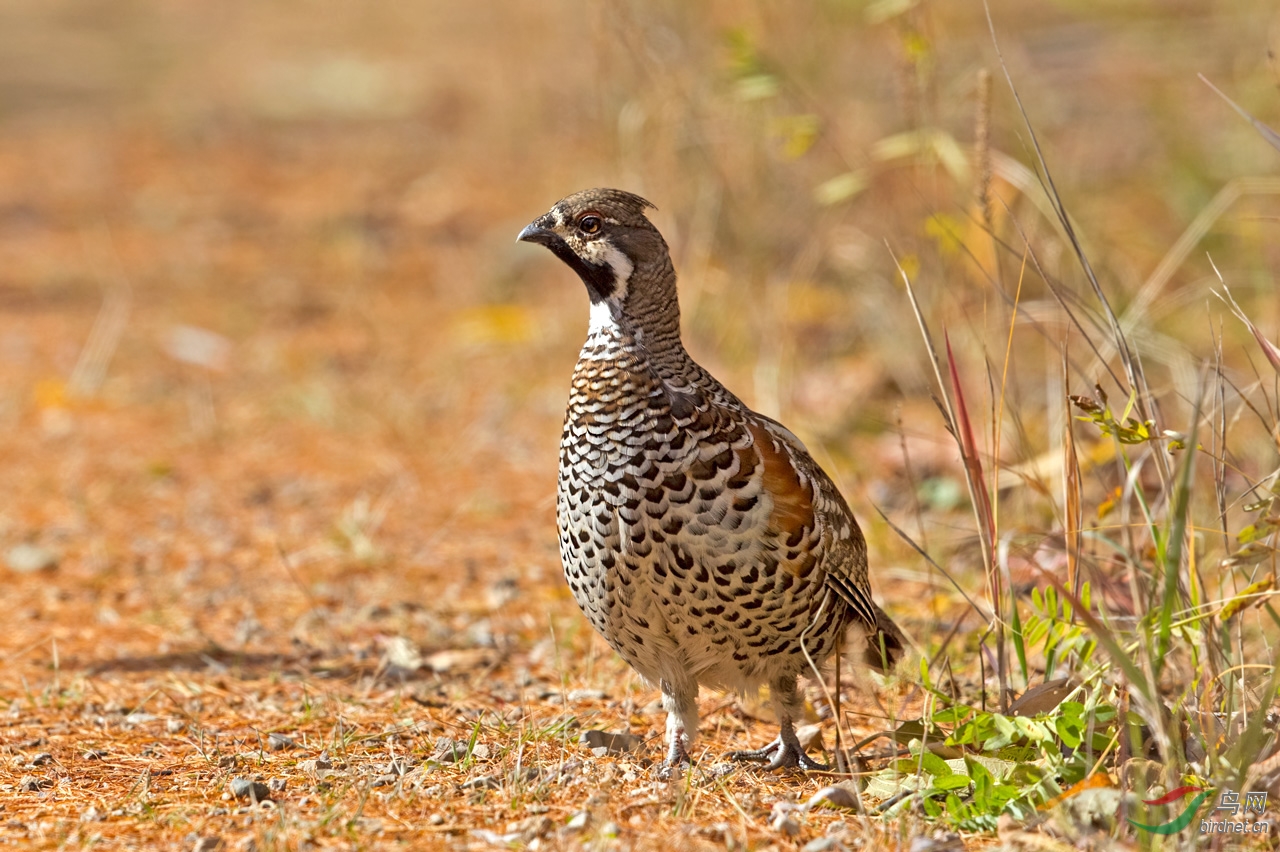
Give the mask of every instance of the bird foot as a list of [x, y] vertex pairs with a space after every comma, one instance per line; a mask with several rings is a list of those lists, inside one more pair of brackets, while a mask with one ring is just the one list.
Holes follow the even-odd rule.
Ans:
[[655, 777], [661, 781], [667, 781], [683, 776], [688, 769], [692, 766], [693, 762], [683, 744], [677, 740], [673, 742], [664, 761], [656, 770]]
[[760, 762], [768, 762], [766, 769], [772, 771], [785, 768], [809, 771], [830, 771], [830, 767], [811, 758], [803, 751], [798, 742], [789, 742], [780, 737], [760, 749], [733, 751], [727, 755], [729, 759], [737, 761]]

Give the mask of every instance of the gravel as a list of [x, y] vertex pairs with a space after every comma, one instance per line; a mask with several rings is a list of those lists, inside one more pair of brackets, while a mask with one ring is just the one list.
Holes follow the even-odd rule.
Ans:
[[266, 801], [271, 798], [271, 789], [261, 781], [238, 777], [232, 779], [230, 785], [230, 791], [236, 799], [247, 799], [258, 802]]
[[56, 568], [58, 561], [57, 555], [48, 549], [29, 543], [21, 543], [10, 548], [6, 554], [6, 561], [9, 568], [16, 573], [34, 573], [45, 570]]
[[640, 737], [628, 733], [615, 733], [598, 730], [588, 730], [582, 732], [579, 738], [579, 742], [590, 749], [598, 758], [610, 754], [620, 754], [632, 751], [644, 742]]
[[50, 779], [28, 775], [21, 778], [18, 785], [19, 792], [38, 792], [52, 787], [54, 782]]
[[281, 733], [272, 733], [268, 735], [268, 749], [272, 751], [282, 751], [297, 748], [297, 743], [293, 739], [286, 735]]
[[462, 761], [467, 755], [467, 743], [447, 737], [442, 737], [437, 740], [432, 759], [442, 763], [453, 763]]

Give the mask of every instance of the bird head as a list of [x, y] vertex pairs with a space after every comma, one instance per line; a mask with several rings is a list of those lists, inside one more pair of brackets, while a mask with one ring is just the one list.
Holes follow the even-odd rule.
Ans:
[[645, 215], [645, 210], [654, 206], [645, 199], [625, 191], [601, 188], [585, 190], [563, 198], [546, 213], [524, 228], [518, 236], [519, 240], [543, 245], [576, 272], [585, 284], [593, 306], [593, 318], [597, 307], [606, 308], [616, 317], [631, 313], [637, 307], [659, 308], [665, 303], [675, 306], [674, 276], [666, 243]]

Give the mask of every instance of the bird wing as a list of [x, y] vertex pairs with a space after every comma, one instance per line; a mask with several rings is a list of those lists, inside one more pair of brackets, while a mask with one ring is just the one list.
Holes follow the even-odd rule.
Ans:
[[802, 575], [815, 568], [823, 572], [825, 583], [845, 601], [868, 628], [878, 629], [878, 608], [870, 597], [865, 540], [847, 503], [835, 485], [795, 435], [776, 421], [753, 412], [749, 427], [765, 468], [764, 487], [774, 500], [770, 524], [782, 540], [782, 545], [791, 551], [812, 536], [814, 546], [805, 549], [811, 562], [800, 561], [792, 568]]

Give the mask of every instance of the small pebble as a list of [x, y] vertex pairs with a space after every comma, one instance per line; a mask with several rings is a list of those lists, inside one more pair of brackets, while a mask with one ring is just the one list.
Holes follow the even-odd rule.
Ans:
[[272, 751], [282, 751], [292, 749], [297, 747], [297, 743], [290, 737], [281, 733], [271, 733], [268, 737], [268, 748]]
[[463, 760], [467, 755], [467, 743], [447, 737], [441, 737], [437, 741], [433, 755], [433, 759], [439, 762], [454, 763]]
[[605, 691], [597, 689], [577, 689], [569, 692], [566, 699], [570, 702], [578, 702], [594, 700], [602, 700], [608, 697]]
[[539, 815], [508, 823], [506, 830], [508, 834], [515, 834], [526, 843], [538, 838], [546, 836], [554, 829], [554, 823], [550, 818], [544, 815]]
[[910, 852], [963, 852], [965, 845], [959, 834], [938, 830], [931, 836], [920, 835], [913, 838], [910, 844]]
[[586, 811], [579, 811], [571, 817], [564, 827], [564, 832], [579, 832], [585, 829], [589, 823], [590, 819], [590, 814]]
[[268, 786], [272, 793], [280, 793], [285, 791], [287, 787], [287, 779], [279, 777], [269, 779]]
[[798, 835], [800, 831], [800, 825], [794, 818], [788, 815], [780, 815], [771, 822], [771, 828], [788, 837], [794, 837]]
[[324, 773], [333, 769], [333, 763], [326, 753], [316, 758], [300, 761], [297, 767], [306, 772], [316, 774]]
[[499, 834], [491, 830], [485, 829], [471, 829], [470, 835], [490, 846], [501, 847], [508, 847], [520, 841], [520, 837], [518, 834]]
[[854, 792], [844, 785], [837, 784], [820, 789], [816, 794], [809, 799], [807, 806], [813, 808], [824, 804], [831, 807], [849, 809], [857, 809], [857, 798]]
[[445, 817], [439, 813], [433, 813], [428, 818], [428, 824], [433, 825], [442, 825], [445, 821]]
[[56, 554], [46, 548], [28, 543], [21, 543], [10, 548], [6, 554], [6, 562], [11, 570], [18, 573], [33, 573], [56, 567], [58, 559]]
[[101, 760], [109, 755], [107, 751], [99, 749], [92, 749], [85, 752], [82, 758], [89, 761]]
[[19, 792], [38, 792], [53, 786], [53, 780], [28, 775], [21, 778], [18, 785]]
[[375, 788], [388, 786], [392, 786], [398, 781], [400, 776], [393, 773], [387, 773], [375, 777], [371, 782], [371, 786]]
[[195, 839], [191, 847], [192, 852], [216, 852], [226, 847], [222, 838], [218, 836], [203, 836]]
[[53, 756], [49, 753], [43, 752], [35, 755], [31, 760], [29, 765], [34, 767], [43, 765], [54, 762]]
[[230, 792], [236, 799], [247, 799], [258, 802], [264, 802], [270, 799], [271, 795], [270, 787], [259, 781], [239, 777], [232, 779], [230, 786]]
[[461, 789], [500, 789], [501, 783], [498, 779], [492, 776], [484, 775], [468, 780], [461, 785]]
[[639, 746], [642, 742], [641, 738], [629, 733], [614, 733], [598, 730], [587, 730], [580, 734], [579, 743], [592, 750], [596, 756], [604, 756], [608, 754], [619, 754], [628, 752]]
[[492, 650], [484, 648], [469, 648], [467, 649], [452, 649], [435, 652], [426, 657], [424, 661], [427, 667], [436, 673], [441, 674], [456, 670], [477, 671], [489, 666], [493, 662], [494, 654]]
[[388, 640], [385, 647], [383, 662], [389, 668], [400, 670], [406, 673], [412, 673], [423, 665], [423, 657], [417, 645], [405, 637], [397, 636]]
[[810, 841], [801, 848], [801, 852], [837, 852], [847, 849], [837, 836], [827, 835]]
[[821, 750], [823, 746], [822, 739], [822, 730], [821, 725], [815, 724], [798, 726], [795, 731], [798, 740], [802, 748], [807, 751], [815, 750], [816, 749]]

